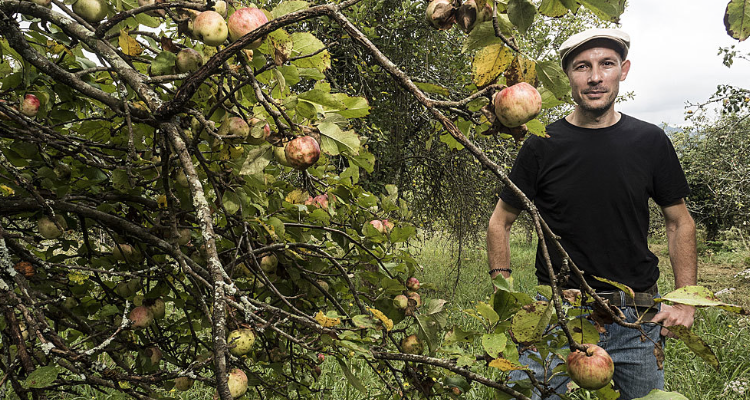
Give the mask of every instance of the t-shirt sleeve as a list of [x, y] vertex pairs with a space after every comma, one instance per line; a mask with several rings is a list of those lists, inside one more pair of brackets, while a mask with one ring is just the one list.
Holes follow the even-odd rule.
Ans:
[[[538, 160], [533, 147], [533, 140], [527, 140], [519, 152], [509, 176], [510, 180], [531, 200], [533, 201], [536, 194], [538, 170], [539, 170]], [[500, 198], [506, 203], [518, 209], [525, 209], [523, 202], [520, 200], [510, 188], [506, 186], [501, 193]]]
[[667, 136], [663, 134], [663, 143], [660, 147], [659, 157], [657, 159], [653, 176], [653, 184], [654, 192], [652, 197], [657, 204], [661, 206], [667, 206], [673, 204], [686, 197], [690, 194], [690, 190], [687, 180], [672, 143]]

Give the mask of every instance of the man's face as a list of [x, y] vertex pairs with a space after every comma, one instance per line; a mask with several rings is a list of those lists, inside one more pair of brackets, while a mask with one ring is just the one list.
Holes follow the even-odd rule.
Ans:
[[593, 40], [577, 51], [569, 57], [566, 72], [569, 79], [573, 98], [580, 108], [586, 111], [598, 114], [603, 114], [611, 109], [619, 92], [619, 82], [625, 80], [630, 66], [629, 59], [623, 62], [619, 53], [615, 50], [605, 41]]

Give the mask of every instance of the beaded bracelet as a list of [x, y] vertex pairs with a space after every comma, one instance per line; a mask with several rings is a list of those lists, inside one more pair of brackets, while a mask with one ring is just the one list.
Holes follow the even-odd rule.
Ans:
[[495, 272], [508, 272], [509, 274], [512, 273], [512, 269], [508, 268], [496, 268], [489, 270], [489, 274], [491, 275]]

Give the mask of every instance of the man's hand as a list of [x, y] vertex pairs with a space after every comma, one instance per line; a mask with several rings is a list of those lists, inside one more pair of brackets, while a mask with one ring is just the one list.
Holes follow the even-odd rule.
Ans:
[[660, 312], [655, 315], [651, 321], [652, 322], [660, 322], [664, 326], [661, 330], [661, 335], [671, 338], [675, 338], [675, 335], [669, 331], [666, 327], [676, 325], [681, 325], [689, 328], [693, 325], [694, 319], [695, 307], [682, 304], [671, 305], [662, 304]]

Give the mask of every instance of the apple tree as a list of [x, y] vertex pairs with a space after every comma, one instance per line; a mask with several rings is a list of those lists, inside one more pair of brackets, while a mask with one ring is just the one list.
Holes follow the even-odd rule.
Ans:
[[[586, 8], [602, 19], [613, 21], [623, 12], [624, 1], [544, 1], [538, 6], [526, 0], [454, 3], [438, 0], [423, 5], [433, 26], [445, 29], [458, 22], [474, 55], [471, 66], [475, 92], [464, 98], [445, 96], [437, 83], [417, 84], [369, 40], [373, 28], [352, 23], [349, 16], [370, 4], [360, 0], [318, 4], [295, 0], [252, 5], [226, 2], [65, 0], [0, 0], [0, 113], [0, 310], [2, 389], [23, 398], [41, 399], [86, 387], [141, 399], [166, 398], [172, 390], [191, 390], [197, 380], [224, 400], [242, 397], [279, 398], [335, 397], [318, 379], [326, 362], [367, 398], [454, 397], [479, 385], [492, 389], [498, 398], [528, 399], [532, 385], [549, 394], [546, 384], [532, 378], [516, 385], [507, 383], [507, 371], [526, 368], [517, 363], [516, 343], [538, 343], [561, 357], [591, 340], [593, 325], [575, 330], [565, 315], [558, 286], [547, 288], [554, 303], [537, 302], [500, 279], [493, 299], [469, 312], [481, 321], [481, 328], [448, 326], [444, 300], [431, 298], [412, 276], [419, 266], [405, 245], [417, 233], [397, 186], [388, 185], [378, 192], [365, 191], [360, 180], [377, 162], [355, 122], [379, 106], [377, 102], [331, 84], [325, 76], [332, 64], [330, 34], [346, 39], [412, 97], [445, 131], [439, 142], [467, 152], [497, 178], [512, 186], [503, 172], [469, 137], [479, 133], [522, 137], [527, 134], [545, 135], [543, 124], [531, 114], [510, 128], [499, 123], [491, 103], [501, 89], [520, 83], [540, 88], [532, 114], [561, 103], [568, 91], [556, 60], [536, 60], [521, 52], [516, 40], [544, 16], [557, 17]], [[666, 296], [667, 300], [739, 310], [698, 289]], [[527, 200], [538, 235], [550, 237], [551, 249], [564, 252]], [[374, 377], [366, 387], [351, 367], [356, 362], [366, 366]], [[683, 336], [708, 360], [716, 359], [687, 331]], [[564, 274], [581, 272], [572, 264]], [[560, 329], [543, 330], [550, 321]], [[326, 32], [314, 29], [325, 21]]]

